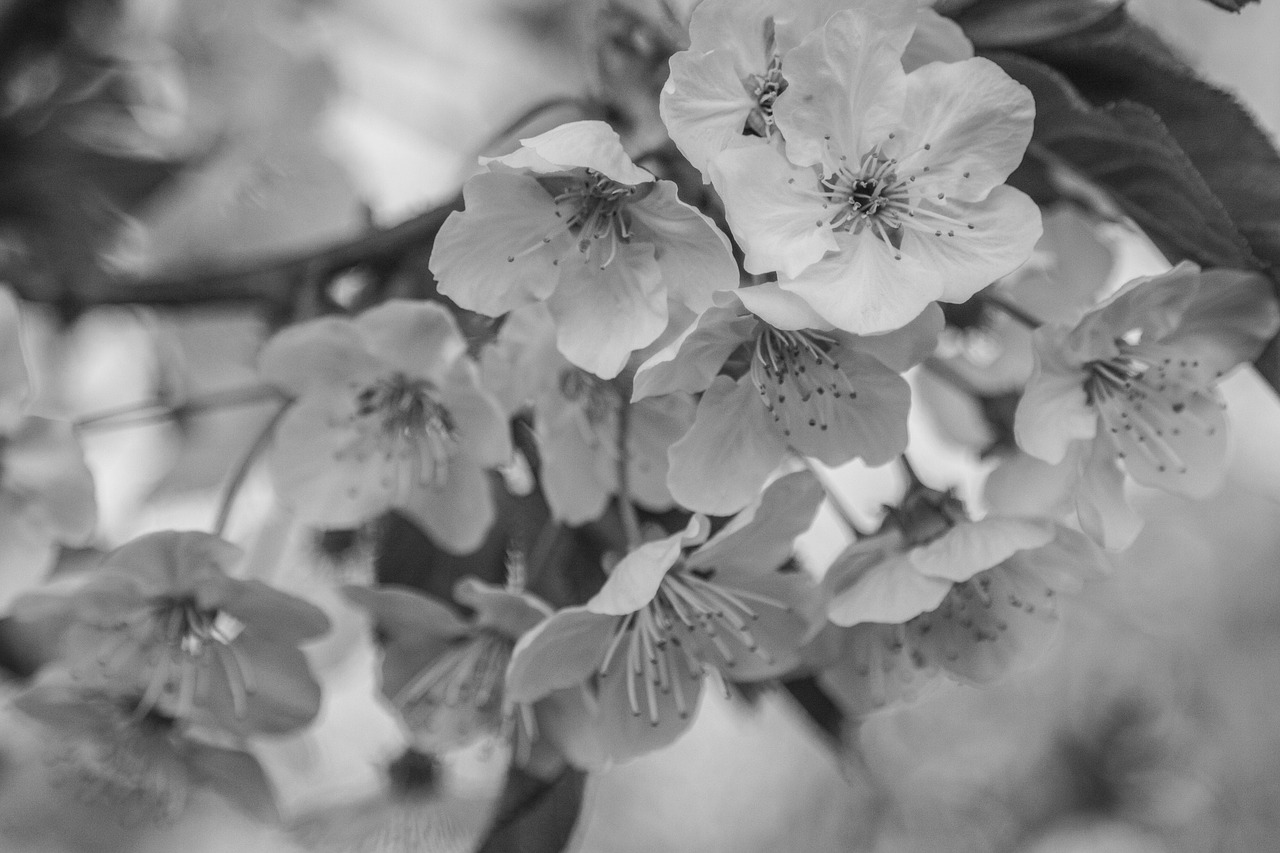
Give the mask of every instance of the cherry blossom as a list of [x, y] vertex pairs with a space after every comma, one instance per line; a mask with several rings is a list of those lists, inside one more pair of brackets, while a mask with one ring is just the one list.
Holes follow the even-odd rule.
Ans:
[[1028, 197], [1002, 183], [1020, 161], [1031, 134], [1035, 107], [1029, 92], [986, 59], [931, 63], [906, 74], [900, 65], [901, 45], [911, 23], [889, 21], [846, 9], [809, 36], [788, 56], [788, 86], [774, 104], [774, 118], [786, 141], [785, 154], [769, 146], [736, 146], [723, 151], [710, 164], [711, 179], [723, 198], [729, 224], [745, 248], [745, 270], [759, 274], [778, 273], [778, 287], [800, 297], [829, 324], [856, 334], [876, 333], [904, 325], [932, 300], [960, 302], [1028, 259], [1041, 231], [1039, 210]]
[[[910, 389], [900, 374], [931, 353], [942, 325], [941, 312], [932, 305], [904, 328], [882, 336], [858, 336], [827, 328], [795, 328], [797, 323], [820, 322], [802, 301], [766, 284], [726, 294], [683, 335], [640, 366], [635, 381], [635, 396], [704, 389], [691, 430], [671, 447], [668, 483], [677, 502], [691, 509], [716, 515], [732, 513], [749, 503], [789, 451], [837, 465], [859, 457], [873, 466], [896, 458], [906, 446]], [[746, 310], [748, 306], [782, 325], [774, 325]], [[735, 365], [733, 376], [719, 373], [727, 364]]]
[[298, 644], [325, 634], [330, 624], [321, 609], [256, 580], [238, 579], [227, 574], [241, 559], [241, 549], [213, 535], [191, 531], [167, 531], [140, 536], [111, 553], [83, 584], [65, 595], [52, 592], [32, 593], [14, 606], [17, 618], [65, 624], [60, 656], [73, 677], [90, 686], [137, 696], [137, 710], [233, 732], [283, 733], [308, 724], [319, 710], [320, 689]]
[[695, 7], [690, 22], [690, 47], [671, 58], [671, 74], [660, 99], [661, 116], [671, 136], [688, 160], [702, 172], [704, 182], [710, 181], [709, 163], [720, 151], [753, 138], [776, 142], [781, 138], [773, 115], [774, 104], [788, 86], [789, 52], [839, 10], [852, 7], [893, 24], [894, 45], [907, 71], [935, 60], [952, 61], [973, 57], [972, 46], [957, 25], [924, 6], [917, 11], [907, 2], [868, 0], [816, 0], [796, 3], [777, 0], [705, 0]]
[[532, 305], [509, 314], [496, 341], [481, 356], [482, 371], [486, 386], [492, 389], [509, 413], [531, 410], [540, 458], [540, 483], [554, 517], [574, 526], [600, 517], [616, 489], [618, 480], [618, 433], [623, 406], [627, 406], [627, 480], [629, 498], [655, 513], [671, 509], [675, 505], [667, 486], [668, 448], [689, 430], [696, 404], [688, 393], [679, 392], [628, 403], [615, 381], [605, 380], [568, 362], [555, 346], [555, 327], [544, 306]]
[[810, 634], [812, 591], [803, 573], [780, 571], [790, 556], [793, 539], [809, 527], [824, 494], [813, 475], [802, 472], [781, 477], [754, 503], [708, 541], [709, 524], [704, 516], [694, 515], [683, 531], [639, 545], [616, 564], [601, 591], [584, 605], [562, 609], [524, 636], [516, 646], [508, 679], [508, 694], [517, 701], [532, 701], [560, 689], [586, 685], [595, 695], [598, 709], [595, 719], [606, 756], [619, 762], [671, 743], [691, 725], [706, 680], [712, 672], [729, 681], [757, 681], [781, 674], [799, 662], [799, 650]]
[[1184, 263], [1162, 275], [1134, 280], [1073, 325], [1058, 324], [1041, 327], [1034, 334], [1036, 366], [1015, 414], [1015, 436], [1020, 447], [1033, 456], [1060, 468], [1067, 489], [1074, 488], [1076, 509], [1084, 529], [1109, 548], [1126, 548], [1141, 526], [1124, 497], [1124, 474], [1145, 485], [1193, 497], [1206, 497], [1218, 488], [1224, 475], [1227, 450], [1227, 422], [1222, 396], [1215, 386], [1234, 367], [1255, 358], [1280, 327], [1280, 315], [1268, 281], [1259, 274], [1222, 270], [1200, 271], [1194, 264]]
[[678, 199], [675, 184], [658, 179], [629, 160], [616, 133], [604, 122], [584, 121], [567, 124], [522, 142], [519, 151], [491, 160], [464, 185], [465, 210], [451, 215], [436, 238], [430, 264], [442, 293], [464, 308], [495, 316], [532, 302], [545, 302], [557, 328], [557, 347], [571, 363], [607, 380], [617, 375], [632, 352], [653, 342], [667, 326], [669, 298], [697, 311], [709, 305], [712, 291], [736, 287], [740, 277], [726, 238], [707, 217]]
[[496, 401], [480, 386], [478, 367], [466, 354], [466, 345], [451, 314], [437, 303], [393, 299], [352, 319], [328, 317], [289, 327], [269, 341], [260, 357], [260, 374], [295, 399], [276, 431], [271, 469], [282, 496], [303, 521], [331, 528], [353, 528], [393, 508], [405, 513], [442, 547], [459, 554], [476, 550], [493, 521], [494, 512], [487, 469], [502, 465], [512, 457], [507, 421]]

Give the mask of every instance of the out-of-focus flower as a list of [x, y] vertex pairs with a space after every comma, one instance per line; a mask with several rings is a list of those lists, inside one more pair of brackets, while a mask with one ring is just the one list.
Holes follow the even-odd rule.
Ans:
[[212, 789], [233, 804], [261, 820], [277, 819], [274, 794], [262, 766], [252, 754], [194, 738], [182, 723], [153, 709], [140, 713], [144, 701], [139, 694], [121, 690], [86, 687], [57, 674], [41, 681], [13, 699], [16, 707], [48, 728], [52, 735], [46, 747], [54, 783], [83, 801], [111, 806], [122, 823], [167, 823], [178, 819], [198, 789]]
[[787, 88], [788, 52], [837, 12], [851, 7], [866, 8], [869, 14], [889, 17], [898, 25], [892, 30], [904, 67], [908, 71], [932, 61], [953, 61], [973, 57], [972, 46], [957, 25], [925, 7], [916, 12], [908, 1], [888, 4], [838, 0], [815, 0], [797, 3], [780, 0], [705, 0], [695, 7], [689, 24], [690, 48], [671, 57], [671, 75], [662, 93], [659, 110], [671, 136], [686, 157], [709, 180], [708, 164], [720, 152], [751, 137], [777, 142], [780, 137], [773, 115], [774, 102]]
[[233, 578], [226, 573], [241, 557], [239, 548], [209, 533], [168, 531], [141, 536], [112, 552], [83, 585], [65, 596], [36, 592], [18, 602], [16, 616], [26, 619], [67, 619], [61, 655], [72, 676], [97, 689], [137, 698], [137, 713], [151, 713], [235, 733], [284, 733], [310, 723], [319, 709], [320, 689], [298, 644], [327, 632], [329, 620], [317, 607], [258, 581]]
[[[518, 555], [509, 564], [510, 578], [506, 587], [495, 586], [471, 577], [456, 584], [455, 598], [474, 613], [468, 618], [460, 617], [454, 609], [412, 589], [394, 586], [345, 588], [347, 596], [370, 613], [383, 649], [381, 689], [404, 720], [417, 743], [437, 753], [469, 744], [483, 738], [502, 737], [513, 740], [518, 759], [527, 760], [542, 730], [538, 720], [559, 713], [559, 704], [575, 697], [551, 694], [538, 703], [514, 703], [505, 696], [504, 684], [513, 649], [518, 639], [551, 614], [553, 609], [541, 599], [523, 590], [523, 563]], [[560, 753], [574, 754], [572, 744]]]
[[[873, 466], [894, 459], [906, 447], [910, 389], [900, 374], [932, 352], [942, 326], [941, 311], [931, 305], [903, 329], [877, 336], [858, 336], [836, 330], [771, 325], [748, 312], [745, 306], [793, 321], [813, 320], [803, 303], [772, 286], [762, 285], [723, 295], [720, 304], [704, 312], [687, 332], [642, 365], [635, 379], [635, 396], [705, 389], [691, 430], [671, 447], [668, 483], [677, 502], [691, 509], [717, 515], [732, 513], [749, 503], [789, 450], [836, 466], [859, 456]], [[736, 366], [741, 375], [717, 375], [727, 364]]]
[[266, 345], [259, 362], [263, 377], [297, 399], [277, 428], [271, 469], [282, 495], [304, 521], [331, 528], [354, 528], [391, 508], [404, 511], [442, 547], [459, 554], [472, 551], [482, 542], [494, 515], [487, 469], [506, 463], [512, 454], [507, 422], [496, 401], [480, 386], [476, 364], [466, 355], [466, 345], [451, 314], [437, 303], [392, 299], [354, 319], [325, 317], [285, 329]]
[[934, 672], [968, 684], [990, 683], [1016, 663], [1043, 649], [1057, 624], [1059, 595], [1077, 591], [1082, 581], [1101, 572], [1102, 564], [1095, 545], [1085, 535], [1047, 520], [992, 517], [972, 521], [954, 496], [918, 486], [889, 515], [881, 531], [850, 546], [834, 563], [822, 582], [829, 595], [828, 616], [832, 623], [809, 651], [809, 657], [823, 665], [822, 679], [854, 713], [862, 714], [901, 698], [910, 698]]
[[728, 221], [742, 243], [748, 272], [779, 274], [779, 287], [804, 299], [827, 323], [856, 334], [874, 333], [903, 326], [930, 301], [958, 302], [1025, 262], [1041, 232], [1039, 209], [1026, 195], [1002, 183], [1020, 161], [1031, 134], [1035, 106], [1029, 92], [986, 59], [930, 63], [906, 75], [901, 67], [901, 46], [911, 24], [877, 14], [870, 8], [839, 12], [788, 54], [787, 89], [776, 99], [773, 116], [786, 141], [785, 155], [769, 146], [736, 146], [723, 151], [710, 164], [711, 178], [724, 199]]
[[626, 443], [629, 498], [651, 511], [665, 511], [675, 505], [667, 486], [668, 450], [692, 425], [695, 403], [688, 393], [678, 392], [627, 404], [615, 384], [571, 364], [556, 350], [554, 323], [543, 306], [535, 305], [513, 311], [506, 319], [495, 343], [486, 349], [481, 358], [483, 378], [510, 413], [531, 407], [540, 456], [540, 482], [554, 517], [574, 526], [599, 517], [617, 488], [619, 415], [623, 406], [629, 405]]
[[754, 682], [788, 672], [799, 660], [799, 650], [809, 634], [813, 590], [802, 573], [779, 571], [789, 557], [794, 538], [808, 528], [824, 494], [813, 475], [803, 471], [777, 479], [757, 501], [708, 541], [709, 523], [696, 514], [682, 532], [638, 546], [615, 566], [601, 591], [583, 606], [562, 609], [523, 637], [516, 647], [508, 678], [508, 694], [517, 701], [533, 701], [556, 690], [584, 686], [594, 691], [598, 707], [592, 724], [598, 727], [604, 753], [612, 760], [625, 760], [674, 742], [692, 723], [705, 680], [713, 675], [728, 681]]
[[0, 560], [5, 578], [0, 608], [6, 608], [13, 597], [40, 580], [52, 565], [58, 545], [84, 545], [93, 535], [97, 514], [93, 481], [70, 423], [30, 415], [31, 380], [21, 345], [19, 304], [8, 290], [0, 287]]
[[1134, 280], [1074, 325], [1047, 325], [1035, 331], [1036, 367], [1019, 404], [1015, 420], [1016, 442], [1028, 453], [1051, 464], [1063, 466], [1068, 487], [1074, 484], [1076, 509], [1083, 529], [1109, 548], [1126, 548], [1142, 525], [1123, 497], [1124, 472], [1142, 484], [1193, 497], [1204, 497], [1218, 488], [1226, 472], [1227, 424], [1223, 399], [1215, 386], [1229, 370], [1256, 357], [1280, 327], [1280, 312], [1264, 275], [1220, 269], [1202, 272], [1193, 264], [1183, 263], [1163, 275]]
[[557, 327], [557, 346], [570, 362], [605, 379], [616, 377], [632, 352], [654, 341], [667, 326], [669, 298], [696, 311], [709, 306], [712, 291], [737, 287], [739, 275], [726, 239], [709, 219], [677, 198], [676, 186], [632, 164], [614, 131], [601, 121], [570, 123], [522, 142], [520, 150], [488, 162], [486, 171], [472, 177], [464, 187], [465, 210], [450, 216], [436, 239], [430, 265], [443, 293], [465, 308], [494, 316], [533, 302], [544, 301]]

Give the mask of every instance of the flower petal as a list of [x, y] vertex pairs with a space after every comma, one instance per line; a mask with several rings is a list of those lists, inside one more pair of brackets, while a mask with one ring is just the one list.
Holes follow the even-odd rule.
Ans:
[[694, 208], [678, 199], [676, 185], [669, 181], [658, 181], [649, 193], [629, 207], [636, 239], [653, 243], [657, 262], [668, 294], [695, 311], [711, 308], [714, 291], [735, 289], [739, 282], [739, 270], [733, 258], [729, 242], [712, 221]]
[[1098, 402], [1098, 408], [1103, 428], [1099, 440], [1114, 446], [1127, 471], [1137, 482], [1187, 496], [1203, 498], [1217, 490], [1225, 479], [1228, 447], [1225, 404], [1217, 388], [1200, 391], [1182, 387], [1172, 380], [1155, 386], [1149, 372], [1133, 381], [1134, 389], [1127, 396], [1111, 395]]
[[[1042, 232], [1039, 208], [1030, 198], [1020, 191], [1001, 184], [991, 190], [983, 201], [972, 203], [926, 201], [916, 208], [916, 221], [924, 230], [904, 230], [901, 254], [915, 258], [941, 288], [940, 300], [946, 302], [962, 302], [997, 279], [1014, 271], [1029, 258]], [[940, 215], [966, 224], [948, 228], [946, 221], [939, 221], [935, 230], [927, 212], [935, 208]]]
[[711, 539], [688, 557], [685, 564], [691, 569], [710, 569], [736, 576], [740, 574], [755, 575], [770, 572], [782, 565], [791, 556], [795, 538], [808, 530], [825, 495], [820, 483], [812, 473], [804, 471], [784, 475], [771, 483], [755, 502], [739, 513]]
[[572, 240], [551, 196], [531, 175], [506, 173], [475, 174], [463, 187], [465, 209], [450, 215], [436, 237], [429, 266], [439, 283], [439, 292], [469, 310], [493, 316], [546, 297], [553, 291], [560, 277], [557, 262], [572, 251]]
[[598, 669], [620, 619], [592, 612], [583, 607], [569, 607], [558, 611], [523, 636], [516, 644], [507, 674], [506, 695], [511, 702], [533, 702], [556, 690], [580, 686]]
[[634, 381], [633, 400], [681, 391], [694, 393], [706, 389], [734, 351], [748, 340], [757, 324], [753, 318], [744, 315], [736, 301], [726, 305], [709, 307], [699, 315], [696, 321], [677, 338], [653, 355], [638, 368]]
[[385, 370], [380, 361], [369, 352], [364, 338], [351, 320], [337, 317], [325, 317], [287, 327], [268, 340], [258, 358], [259, 372], [263, 379], [293, 396], [300, 396], [316, 389], [339, 386], [352, 382], [359, 382]]
[[694, 420], [696, 405], [691, 396], [686, 394], [671, 394], [658, 397], [647, 398], [631, 406], [631, 425], [628, 435], [628, 474], [632, 499], [649, 510], [659, 512], [671, 509], [674, 502], [667, 485], [670, 447], [688, 432]]
[[22, 347], [21, 323], [19, 305], [12, 291], [6, 286], [0, 286], [0, 434], [7, 434], [27, 410], [31, 389], [29, 373]]
[[[851, 341], [842, 341], [842, 346], [847, 349], [855, 349], [874, 358], [895, 372], [902, 373], [922, 362], [936, 351], [945, 322], [942, 311], [936, 303], [930, 303], [917, 317], [901, 328], [880, 334], [857, 336]], [[836, 339], [841, 341], [841, 335], [835, 335]]]
[[684, 549], [705, 539], [709, 528], [706, 517], [694, 514], [683, 531], [664, 538], [645, 543], [629, 553], [615, 565], [603, 586], [585, 605], [589, 611], [604, 615], [621, 616], [636, 612], [653, 600], [663, 579], [679, 558]]
[[911, 400], [910, 388], [903, 378], [874, 358], [855, 351], [832, 351], [838, 366], [812, 360], [806, 364], [803, 385], [798, 377], [791, 377], [782, 385], [769, 387], [786, 391], [786, 402], [775, 402], [774, 409], [789, 443], [796, 451], [835, 467], [859, 456], [872, 466], [884, 464], [900, 455], [907, 443], [907, 417]]
[[896, 21], [886, 16], [874, 21], [856, 8], [838, 12], [787, 55], [785, 71], [789, 87], [778, 97], [774, 110], [775, 119], [787, 143], [787, 157], [798, 165], [826, 164], [828, 173], [834, 170], [842, 155], [855, 162], [885, 140], [899, 124], [907, 82], [901, 61], [902, 50], [915, 24], [916, 10], [911, 3], [895, 3]]
[[784, 330], [829, 329], [830, 325], [804, 300], [792, 293], [782, 289], [774, 282], [768, 282], [741, 288], [737, 293], [742, 303], [749, 311], [775, 328]]
[[744, 266], [748, 272], [763, 274], [778, 271], [794, 278], [837, 246], [830, 224], [825, 198], [821, 198], [819, 178], [812, 169], [795, 166], [770, 146], [753, 146], [732, 147], [718, 155], [709, 166], [713, 181], [724, 202], [726, 218], [745, 251]]
[[828, 618], [835, 624], [847, 627], [867, 622], [888, 623], [901, 623], [937, 607], [951, 589], [952, 584], [948, 581], [927, 576], [919, 572], [904, 553], [866, 564], [838, 593], [832, 597], [828, 605]]
[[974, 57], [974, 47], [958, 24], [953, 20], [939, 14], [931, 8], [921, 7], [915, 30], [902, 56], [903, 69], [909, 73], [931, 62], [957, 62]]
[[[606, 674], [600, 674], [598, 681], [599, 720], [606, 749], [614, 761], [626, 761], [671, 744], [691, 726], [700, 700], [705, 676], [676, 648], [667, 653], [672, 689], [664, 691], [644, 672], [631, 672], [627, 660], [616, 661]], [[643, 656], [640, 652], [635, 663], [637, 669], [641, 668]]]
[[548, 173], [583, 167], [599, 173], [619, 183], [636, 185], [654, 181], [653, 175], [635, 165], [625, 152], [618, 134], [604, 121], [588, 120], [566, 123], [534, 137], [522, 139], [520, 149], [506, 156], [495, 158], [497, 162], [514, 169], [527, 168], [539, 173]]
[[385, 363], [411, 377], [424, 379], [438, 383], [454, 363], [466, 353], [466, 346], [453, 315], [439, 303], [422, 300], [392, 299], [362, 313], [353, 321], [365, 340], [369, 351]]
[[1081, 527], [1088, 535], [1105, 548], [1115, 551], [1127, 549], [1136, 538], [1143, 525], [1142, 520], [1131, 507], [1125, 494], [1125, 474], [1119, 467], [1113, 446], [1105, 441], [1098, 440], [1090, 442], [1077, 442], [1069, 452], [1068, 459], [1074, 459], [1080, 473], [1075, 494], [1075, 506]]
[[464, 577], [454, 586], [454, 596], [457, 601], [475, 611], [475, 623], [477, 627], [497, 631], [514, 641], [553, 613], [551, 607], [532, 594], [513, 591], [505, 587], [489, 584], [473, 577]]
[[862, 623], [849, 628], [829, 626], [828, 630], [839, 650], [834, 663], [819, 672], [819, 680], [823, 687], [838, 700], [842, 709], [854, 719], [860, 719], [876, 711], [900, 703], [914, 700], [941, 680], [934, 678], [937, 668], [905, 643], [905, 629], [901, 625]]
[[[689, 50], [676, 53], [670, 60], [671, 74], [661, 93], [659, 104], [660, 115], [671, 137], [691, 164], [702, 173], [704, 183], [710, 182], [709, 164], [712, 158], [742, 138], [747, 118], [758, 105], [743, 84], [737, 57], [721, 49], [708, 52]], [[753, 73], [763, 73], [767, 62], [762, 56], [759, 66]]]
[[1098, 430], [1099, 411], [1090, 405], [1085, 389], [1086, 373], [1081, 366], [1070, 363], [1066, 358], [1062, 344], [1067, 331], [1060, 327], [1042, 327], [1034, 332], [1035, 366], [1016, 409], [1014, 431], [1018, 446], [1031, 455], [1052, 464], [1060, 463], [1073, 441], [1093, 439]]
[[194, 591], [201, 582], [207, 580], [228, 581], [227, 572], [239, 562], [243, 553], [239, 547], [214, 535], [197, 531], [161, 531], [140, 536], [115, 549], [104, 560], [99, 571], [116, 571], [134, 578], [150, 594]]
[[0, 460], [0, 474], [5, 490], [22, 496], [44, 517], [57, 541], [70, 545], [84, 545], [92, 536], [97, 522], [97, 509], [93, 479], [84, 458], [83, 451], [70, 423], [31, 416], [21, 421], [5, 442]]
[[[277, 735], [295, 731], [311, 723], [318, 713], [321, 701], [321, 689], [312, 673], [306, 656], [295, 646], [271, 641], [246, 629], [232, 643], [235, 653], [220, 644], [211, 644], [205, 653], [215, 658], [201, 667], [203, 695], [197, 693], [196, 704], [199, 719], [229, 732]], [[234, 697], [238, 692], [229, 679], [237, 677], [243, 679], [246, 689], [243, 706], [238, 709]], [[173, 698], [166, 696], [165, 706]]]
[[258, 636], [265, 639], [294, 645], [322, 636], [330, 630], [330, 621], [324, 611], [304, 599], [284, 592], [255, 579], [235, 579], [218, 603], [218, 608], [242, 622]]
[[438, 487], [428, 483], [419, 483], [412, 487], [400, 508], [427, 533], [435, 544], [452, 554], [469, 554], [479, 548], [493, 523], [495, 516], [490, 479], [488, 474], [478, 466], [459, 458], [450, 465], [446, 481]]
[[654, 247], [648, 243], [621, 244], [612, 263], [602, 270], [589, 262], [572, 258], [562, 263], [562, 281], [547, 303], [556, 323], [558, 349], [570, 362], [605, 379], [611, 379], [619, 373], [632, 353], [653, 341], [665, 330], [668, 313], [661, 271], [654, 257]]
[[928, 304], [942, 296], [942, 279], [917, 259], [896, 250], [868, 231], [855, 235], [841, 235], [839, 252], [809, 267], [797, 276], [779, 277], [778, 286], [804, 300], [831, 326], [855, 334], [870, 335], [900, 328], [918, 316]]
[[957, 62], [929, 64], [906, 76], [905, 106], [900, 127], [885, 153], [900, 160], [899, 173], [914, 172], [928, 194], [944, 193], [956, 201], [976, 202], [986, 197], [992, 188], [1003, 183], [1020, 162], [1031, 137], [1036, 107], [1030, 91], [1007, 75], [998, 65], [982, 57]]
[[1177, 368], [1177, 376], [1182, 382], [1203, 388], [1215, 382], [1238, 365], [1255, 360], [1280, 327], [1280, 313], [1270, 280], [1258, 273], [1221, 269], [1201, 272], [1199, 286], [1178, 327], [1160, 342], [1163, 346], [1180, 354], [1175, 364], [1169, 365], [1170, 369]]
[[786, 447], [785, 440], [762, 403], [748, 376], [735, 383], [730, 377], [720, 376], [715, 379], [700, 400], [692, 429], [670, 448], [668, 485], [676, 502], [690, 509], [714, 515], [726, 515], [742, 509], [753, 499], [769, 475], [781, 463]]
[[967, 581], [977, 573], [992, 567], [1019, 552], [1044, 546], [1054, 538], [1055, 526], [1048, 520], [1034, 519], [989, 517], [976, 521], [959, 523], [933, 542], [909, 551], [910, 560], [915, 569], [925, 576], [956, 582]]
[[509, 461], [512, 451], [508, 420], [496, 400], [479, 386], [477, 369], [474, 363], [465, 358], [455, 363], [440, 391], [440, 402], [448, 412], [462, 454], [480, 467], [496, 467]]

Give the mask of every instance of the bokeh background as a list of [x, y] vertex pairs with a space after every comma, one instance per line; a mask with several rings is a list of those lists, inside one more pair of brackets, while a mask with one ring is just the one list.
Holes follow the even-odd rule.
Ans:
[[[838, 759], [783, 699], [730, 704], [710, 696], [690, 736], [668, 749], [593, 777], [572, 850], [580, 853], [826, 851], [1023, 851], [1027, 853], [1273, 850], [1280, 847], [1280, 453], [1280, 404], [1247, 369], [1226, 384], [1236, 428], [1231, 477], [1221, 495], [1199, 504], [1155, 493], [1137, 496], [1149, 520], [1141, 538], [1067, 615], [1059, 642], [1045, 657], [992, 689], [945, 688], [910, 707], [872, 716], [858, 734], [858, 748]], [[131, 125], [88, 115], [81, 129], [88, 146], [150, 152], [185, 164], [128, 222], [109, 258], [122, 271], [154, 275], [295, 253], [398, 221], [452, 196], [496, 133], [534, 102], [583, 92], [589, 0], [127, 0], [124, 26], [110, 36], [110, 49], [130, 67]], [[298, 833], [254, 825], [213, 798], [202, 798], [180, 823], [164, 828], [122, 825], [110, 804], [82, 804], [50, 779], [39, 732], [10, 712], [0, 712], [0, 850], [13, 853], [341, 849], [339, 824], [436, 822], [421, 850], [460, 850], [496, 786], [502, 750], [479, 749], [447, 759], [439, 801], [409, 817], [382, 796], [380, 766], [398, 747], [396, 725], [374, 698], [374, 653], [361, 620], [315, 579], [326, 572], [360, 572], [358, 562], [327, 568], [309, 536], [272, 511], [267, 485], [252, 478], [230, 529], [263, 575], [321, 601], [335, 618], [335, 634], [310, 650], [328, 693], [320, 724], [308, 734], [262, 746], [262, 756]], [[28, 349], [48, 378], [40, 407], [72, 417], [169, 394], [179, 397], [248, 385], [264, 325], [252, 313], [227, 310], [157, 314], [129, 309], [99, 309], [63, 329], [52, 314], [28, 318]], [[250, 404], [189, 419], [86, 434], [102, 509], [102, 544], [111, 545], [150, 529], [207, 527], [228, 468], [270, 413]], [[1199, 0], [1133, 0], [1131, 10], [1164, 34], [1205, 77], [1237, 93], [1273, 135], [1280, 130], [1280, 6], [1267, 0], [1231, 16]], [[923, 408], [913, 420], [913, 449], [927, 482], [974, 492], [987, 469]], [[869, 514], [898, 487], [892, 474], [853, 467], [834, 473], [850, 505]], [[1150, 270], [1156, 261], [1138, 241], [1115, 237], [1116, 280]], [[834, 520], [823, 516], [803, 547], [816, 570], [842, 545]], [[0, 583], [5, 605], [35, 579], [5, 576]]]

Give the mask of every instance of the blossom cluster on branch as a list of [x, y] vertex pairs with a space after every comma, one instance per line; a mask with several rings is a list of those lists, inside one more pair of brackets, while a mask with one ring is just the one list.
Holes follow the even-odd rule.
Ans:
[[[283, 327], [262, 348], [259, 377], [284, 400], [266, 460], [280, 501], [301, 523], [325, 530], [364, 528], [394, 512], [418, 528], [441, 554], [462, 558], [496, 543], [507, 578], [461, 577], [445, 601], [411, 585], [347, 585], [345, 597], [369, 617], [382, 647], [381, 690], [417, 748], [439, 752], [484, 738], [508, 739], [523, 766], [597, 768], [669, 745], [689, 728], [708, 689], [733, 697], [748, 685], [812, 676], [851, 719], [912, 697], [942, 680], [987, 684], [1046, 647], [1064, 602], [1106, 567], [1103, 551], [1127, 548], [1143, 523], [1124, 495], [1127, 481], [1197, 498], [1211, 494], [1225, 476], [1228, 420], [1218, 382], [1258, 356], [1280, 328], [1272, 284], [1261, 272], [1182, 264], [1109, 293], [1094, 279], [1050, 306], [1019, 298], [1050, 219], [1030, 196], [1006, 183], [1023, 160], [1037, 120], [1032, 92], [974, 49], [960, 27], [928, 6], [900, 0], [702, 0], [658, 98], [661, 121], [696, 180], [679, 183], [602, 120], [566, 122], [480, 164], [435, 239], [429, 265], [443, 299], [390, 299], [352, 316], [322, 316]], [[240, 550], [216, 534], [167, 530], [124, 543], [81, 583], [31, 592], [14, 606], [20, 620], [51, 626], [58, 650], [18, 706], [83, 745], [71, 758], [105, 784], [136, 791], [147, 814], [172, 815], [195, 784], [229, 790], [261, 778], [245, 739], [296, 732], [318, 715], [322, 693], [301, 647], [329, 630], [326, 614], [304, 600], [239, 574]], [[27, 371], [17, 340], [18, 304], [5, 294], [0, 312], [0, 554], [42, 576], [57, 544], [79, 545], [93, 536], [92, 482], [68, 427], [26, 413]], [[1003, 456], [980, 507], [921, 482], [907, 460], [909, 412], [922, 395], [906, 376], [922, 368], [965, 379], [948, 350], [968, 346], [952, 311], [977, 305], [1003, 351], [1027, 347], [1025, 375], [1001, 375], [1019, 396]], [[875, 531], [847, 530], [851, 542], [829, 567], [801, 565], [792, 551], [828, 496], [820, 471], [856, 460], [875, 467], [900, 461], [908, 486]], [[547, 535], [605, 525], [616, 534], [591, 569], [591, 591], [554, 607], [533, 581], [572, 570], [561, 551], [508, 535], [500, 521], [511, 496], [531, 491], [544, 503]], [[458, 316], [492, 318], [485, 336], [466, 337]]]

